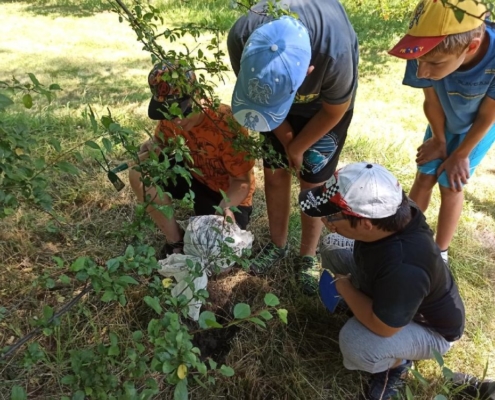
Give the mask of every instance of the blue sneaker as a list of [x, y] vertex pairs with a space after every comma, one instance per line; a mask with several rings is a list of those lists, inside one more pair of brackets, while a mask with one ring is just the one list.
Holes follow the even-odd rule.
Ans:
[[412, 361], [406, 359], [405, 363], [395, 368], [378, 373], [372, 375], [370, 380], [369, 389], [367, 400], [389, 400], [398, 395], [399, 391], [404, 385], [404, 381], [407, 376], [408, 370], [412, 365]]

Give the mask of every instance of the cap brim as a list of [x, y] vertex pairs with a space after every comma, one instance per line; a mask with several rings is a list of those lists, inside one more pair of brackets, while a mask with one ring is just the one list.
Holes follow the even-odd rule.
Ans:
[[441, 42], [447, 36], [424, 37], [420, 37], [408, 35], [405, 35], [392, 49], [388, 51], [388, 54], [404, 59], [415, 59], [421, 57], [429, 52]]
[[321, 217], [331, 215], [342, 211], [342, 209], [333, 203], [327, 200], [324, 204], [318, 204], [317, 199], [322, 198], [323, 185], [315, 188], [301, 191], [299, 195], [299, 204], [302, 211], [307, 215], [313, 217]]
[[332, 313], [334, 312], [341, 298], [336, 288], [334, 278], [327, 270], [324, 270], [321, 275], [319, 283], [319, 292], [320, 298], [325, 307]]
[[268, 132], [273, 130], [282, 124], [290, 110], [297, 92], [290, 93], [287, 98], [283, 103], [275, 105], [261, 104], [254, 103], [247, 95], [247, 89], [249, 85], [244, 79], [242, 74], [240, 74], [235, 85], [232, 100], [232, 112], [235, 119], [243, 126], [249, 129], [260, 132]]

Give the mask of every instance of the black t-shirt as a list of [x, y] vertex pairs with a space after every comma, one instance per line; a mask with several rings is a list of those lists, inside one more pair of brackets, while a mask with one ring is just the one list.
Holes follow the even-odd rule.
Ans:
[[[341, 104], [352, 98], [350, 109], [352, 109], [357, 86], [358, 70], [358, 43], [356, 35], [341, 4], [336, 0], [284, 0], [282, 5], [288, 7], [290, 11], [296, 13], [309, 32], [312, 50], [311, 64], [315, 67], [313, 72], [307, 76], [297, 93], [289, 114], [310, 118], [321, 109], [321, 101], [331, 104]], [[259, 14], [266, 11], [267, 0], [263, 0], [252, 7], [248, 14], [238, 19], [229, 32], [227, 42], [228, 50], [232, 67], [237, 76], [239, 72], [241, 56], [246, 42], [253, 31], [265, 23], [269, 22], [273, 18]]]
[[438, 246], [434, 242], [432, 233], [422, 213], [415, 206], [411, 206], [413, 217], [407, 226], [401, 231], [381, 240], [373, 242], [355, 241], [354, 257], [359, 275], [360, 290], [372, 298], [374, 314], [383, 322], [389, 326], [397, 328], [405, 326], [412, 320], [437, 332], [450, 341], [458, 340], [464, 331], [465, 312], [463, 303], [450, 271], [441, 258]]

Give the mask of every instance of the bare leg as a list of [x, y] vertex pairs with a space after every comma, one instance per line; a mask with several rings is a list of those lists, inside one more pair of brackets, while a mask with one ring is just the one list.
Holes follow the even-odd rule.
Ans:
[[[313, 218], [301, 212], [301, 221], [302, 229], [301, 236], [300, 255], [303, 256], [307, 255], [310, 256], [316, 256], [316, 250], [323, 226], [320, 218]], [[321, 185], [321, 183], [316, 184], [310, 183], [300, 180], [300, 186], [301, 190], [313, 188]]]
[[[146, 210], [159, 229], [162, 231], [169, 243], [173, 243], [181, 241], [182, 239], [180, 228], [175, 219], [176, 218], [167, 219], [161, 211], [151, 205], [148, 205]], [[153, 202], [158, 205], [171, 205], [172, 203], [170, 198], [165, 195], [163, 199], [160, 199], [155, 189], [151, 187], [146, 188], [146, 193], [144, 193], [143, 186], [141, 179], [141, 173], [132, 168], [129, 172], [129, 178], [130, 184], [140, 203], [144, 203], [144, 196], [149, 195]]]
[[436, 242], [441, 250], [449, 249], [448, 248], [456, 230], [462, 210], [464, 197], [463, 191], [457, 192], [445, 187], [440, 186], [441, 201], [437, 227]]
[[285, 247], [288, 235], [288, 227], [291, 197], [290, 198], [291, 180], [291, 174], [284, 169], [277, 169], [273, 171], [268, 168], [264, 168], [265, 186], [265, 192], [270, 233], [271, 239], [274, 244], [279, 247]]
[[437, 182], [437, 177], [433, 175], [429, 175], [418, 172], [412, 187], [410, 191], [409, 196], [418, 206], [422, 212], [425, 212], [428, 207], [431, 197], [433, 188]]

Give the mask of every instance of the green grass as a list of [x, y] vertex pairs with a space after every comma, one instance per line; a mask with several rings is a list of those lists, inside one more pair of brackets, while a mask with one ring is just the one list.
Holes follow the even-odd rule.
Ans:
[[[31, 112], [14, 106], [5, 118], [8, 124], [25, 124], [44, 143], [51, 137], [57, 137], [65, 147], [75, 146], [93, 137], [87, 112], [88, 103], [102, 116], [108, 107], [118, 121], [139, 133], [136, 141], [142, 140], [155, 126], [145, 117], [149, 93], [146, 81], [150, 60], [130, 28], [119, 20], [102, 1], [92, 0], [78, 2], [48, 0], [33, 2], [0, 2], [2, 21], [0, 25], [0, 81], [14, 75], [27, 81], [26, 72], [32, 72], [45, 84], [56, 82], [64, 89], [50, 106], [40, 100]], [[251, 325], [242, 325], [232, 341], [232, 347], [224, 361], [237, 371], [233, 378], [220, 380], [209, 391], [196, 386], [191, 394], [193, 399], [356, 399], [367, 377], [343, 369], [337, 341], [339, 328], [345, 323], [345, 316], [327, 314], [317, 299], [308, 299], [300, 294], [292, 277], [292, 260], [290, 256], [268, 279], [253, 278], [242, 272], [228, 275], [211, 284], [217, 296], [212, 306], [223, 297], [225, 311], [238, 302], [248, 302], [253, 309], [262, 308], [264, 292], [275, 292], [289, 311], [289, 326], [276, 322], [264, 330]], [[133, 219], [135, 201], [128, 188], [116, 194], [90, 153], [86, 150], [80, 167], [84, 173], [78, 178], [60, 176], [54, 184], [55, 211], [66, 219], [61, 227], [53, 229], [48, 215], [34, 209], [22, 209], [0, 223], [0, 246], [1, 262], [0, 305], [7, 309], [6, 318], [0, 321], [0, 347], [11, 344], [31, 330], [30, 319], [40, 315], [43, 305], [59, 307], [82, 289], [74, 284], [49, 290], [32, 283], [47, 276], [55, 279], [67, 271], [56, 267], [52, 257], [57, 256], [69, 262], [82, 255], [110, 258], [121, 252], [125, 246], [118, 234], [122, 226]], [[345, 2], [361, 43], [361, 76], [354, 117], [340, 164], [363, 160], [381, 163], [394, 172], [407, 191], [413, 182], [415, 149], [421, 142], [426, 122], [422, 110], [422, 92], [401, 86], [404, 64], [385, 54], [404, 28], [403, 13], [410, 9], [411, 2], [387, 1], [378, 10], [372, 1], [350, 1]], [[495, 198], [495, 154], [491, 151], [467, 186], [464, 212], [450, 251], [452, 268], [466, 305], [467, 319], [465, 336], [446, 356], [446, 363], [451, 369], [481, 375], [487, 360], [489, 375], [495, 376], [494, 322]], [[100, 302], [95, 295], [88, 295], [69, 313], [62, 318], [54, 336], [36, 338], [46, 353], [46, 360], [27, 368], [25, 347], [10, 362], [0, 365], [0, 399], [8, 399], [12, 385], [24, 386], [32, 399], [59, 398], [70, 393], [60, 381], [69, 366], [68, 351], [108, 341], [108, 332], [115, 332], [123, 344], [129, 343], [131, 331], [145, 329], [152, 314], [142, 300], [144, 288], [138, 287], [129, 291], [129, 304], [125, 307]], [[164, 12], [165, 26], [174, 26], [182, 22], [215, 24], [227, 29], [238, 14], [226, 1], [162, 1], [152, 2]], [[261, 244], [268, 233], [263, 191], [262, 167], [257, 163], [258, 188], [251, 228]], [[291, 255], [295, 255], [300, 239], [300, 229], [294, 185], [290, 233]], [[224, 102], [230, 102], [234, 79], [229, 72], [224, 83], [219, 84], [217, 92]], [[439, 369], [434, 361], [419, 362], [420, 373], [433, 380], [439, 378]], [[440, 197], [435, 193], [426, 217], [434, 229]], [[430, 399], [435, 388], [423, 389], [411, 380], [417, 399]], [[155, 230], [146, 233], [150, 243], [158, 246], [164, 238]], [[171, 389], [163, 383], [159, 398], [171, 398]], [[40, 152], [50, 155], [49, 147], [42, 144]]]

